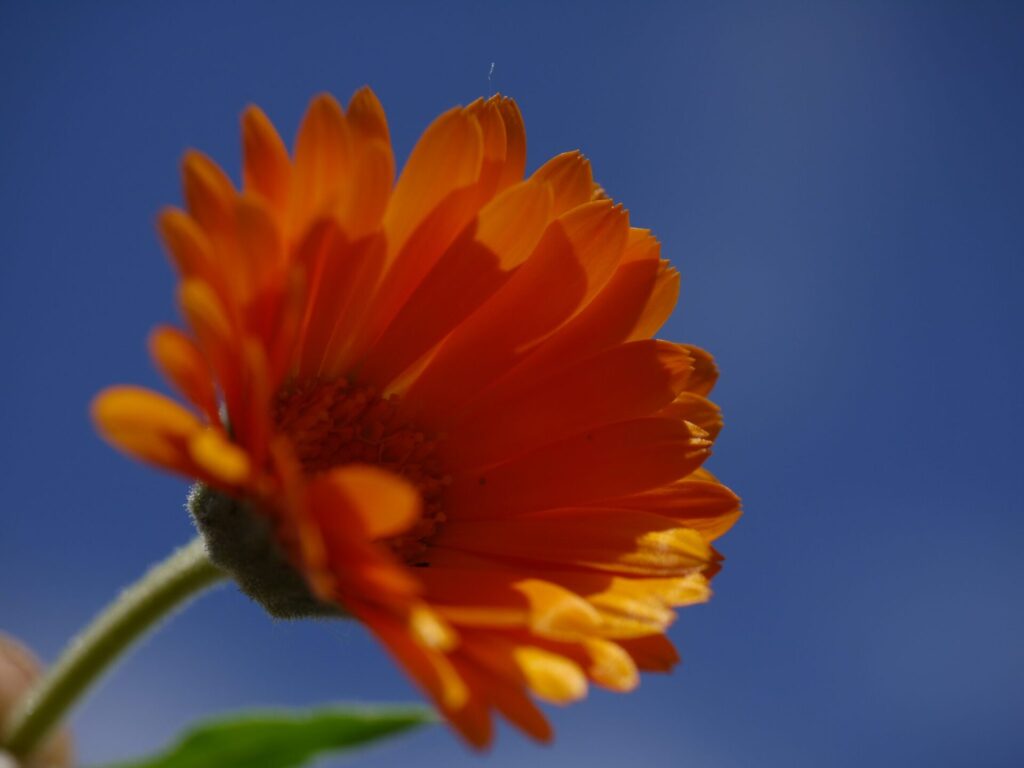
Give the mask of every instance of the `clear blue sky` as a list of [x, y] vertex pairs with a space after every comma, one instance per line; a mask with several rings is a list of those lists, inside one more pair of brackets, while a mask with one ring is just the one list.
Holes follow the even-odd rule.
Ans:
[[[153, 234], [154, 213], [179, 197], [177, 160], [187, 146], [199, 147], [238, 172], [237, 115], [249, 101], [259, 103], [290, 137], [310, 96], [325, 89], [342, 97], [369, 83], [385, 104], [400, 157], [437, 112], [497, 89], [518, 99], [526, 119], [531, 168], [556, 152], [579, 147], [592, 159], [601, 184], [659, 237], [683, 276], [682, 301], [663, 335], [712, 349], [724, 373], [716, 395], [728, 422], [710, 465], [745, 497], [747, 515], [721, 545], [728, 559], [712, 604], [685, 612], [673, 631], [686, 662], [672, 677], [650, 678], [630, 696], [595, 693], [587, 703], [553, 713], [558, 746], [539, 749], [506, 729], [483, 761], [440, 728], [366, 755], [361, 765], [471, 766], [676, 765], [700, 768], [823, 766], [1018, 766], [1024, 764], [1024, 679], [1021, 296], [1024, 249], [1024, 5], [1010, 2], [498, 3], [0, 2], [0, 479], [0, 628], [24, 637], [48, 659], [117, 589], [192, 533], [182, 506], [185, 484], [120, 457], [96, 438], [85, 413], [93, 393], [113, 381], [157, 385], [143, 345], [150, 326], [174, 318], [172, 273]], [[74, 721], [86, 763], [132, 755], [161, 744], [194, 715], [248, 705], [416, 698], [411, 686], [357, 626], [274, 623], [229, 587], [197, 604], [138, 652], [82, 707]]]

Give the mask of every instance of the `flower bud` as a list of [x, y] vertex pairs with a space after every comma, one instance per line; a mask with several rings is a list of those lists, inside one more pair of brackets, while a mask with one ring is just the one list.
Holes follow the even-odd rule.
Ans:
[[[0, 632], [0, 733], [4, 730], [10, 717], [21, 699], [42, 675], [43, 669], [36, 657], [24, 646], [11, 637]], [[0, 768], [70, 768], [74, 761], [73, 748], [70, 732], [66, 729], [60, 729], [46, 739], [24, 762], [20, 763], [0, 748]]]

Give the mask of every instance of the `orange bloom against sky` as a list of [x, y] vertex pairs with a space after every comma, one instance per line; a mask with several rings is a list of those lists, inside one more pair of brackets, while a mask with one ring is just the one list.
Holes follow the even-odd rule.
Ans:
[[160, 217], [161, 234], [181, 277], [178, 299], [188, 330], [159, 327], [150, 338], [155, 362], [190, 408], [148, 390], [117, 386], [95, 401], [94, 418], [109, 441], [144, 460], [195, 479], [268, 523], [277, 546], [319, 601], [338, 606], [367, 625], [468, 742], [489, 744], [495, 710], [536, 739], [549, 739], [552, 730], [533, 700], [564, 704], [583, 698], [590, 683], [622, 692], [636, 687], [640, 671], [666, 671], [679, 660], [665, 633], [677, 607], [706, 600], [720, 557], [711, 546], [740, 516], [738, 499], [702, 467], [721, 425], [719, 411], [706, 397], [717, 376], [712, 358], [701, 349], [652, 338], [675, 307], [679, 276], [660, 256], [659, 243], [595, 184], [589, 163], [576, 151], [557, 156], [524, 179], [527, 140], [516, 103], [500, 96], [445, 112], [423, 134], [397, 179], [385, 114], [372, 91], [363, 88], [344, 109], [328, 95], [312, 101], [290, 155], [263, 112], [251, 107], [243, 117], [244, 171], [240, 190], [208, 157], [193, 151], [184, 160], [185, 210], [168, 209]]

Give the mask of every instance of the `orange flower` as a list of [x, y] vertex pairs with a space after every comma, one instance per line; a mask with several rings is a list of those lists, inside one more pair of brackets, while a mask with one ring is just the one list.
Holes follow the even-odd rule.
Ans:
[[241, 190], [206, 156], [192, 151], [184, 159], [185, 210], [169, 209], [160, 217], [160, 232], [181, 275], [179, 300], [189, 331], [158, 327], [150, 341], [157, 365], [194, 410], [147, 390], [118, 386], [99, 395], [93, 416], [107, 439], [143, 460], [183, 474], [246, 504], [270, 523], [279, 548], [319, 600], [341, 606], [371, 629], [467, 740], [480, 747], [490, 742], [492, 709], [537, 739], [548, 740], [551, 729], [529, 695], [560, 705], [584, 697], [589, 682], [622, 692], [637, 686], [638, 670], [665, 671], [678, 661], [665, 633], [678, 606], [704, 601], [720, 558], [710, 544], [739, 518], [738, 498], [701, 467], [721, 424], [718, 408], [705, 399], [717, 376], [711, 357], [698, 348], [652, 339], [675, 305], [679, 276], [659, 255], [659, 244], [594, 184], [589, 163], [576, 151], [557, 156], [525, 179], [525, 133], [516, 103], [498, 96], [444, 113], [424, 132], [397, 181], [385, 114], [371, 90], [362, 89], [344, 110], [328, 95], [312, 101], [290, 155], [265, 115], [253, 106], [242, 117], [244, 164]]

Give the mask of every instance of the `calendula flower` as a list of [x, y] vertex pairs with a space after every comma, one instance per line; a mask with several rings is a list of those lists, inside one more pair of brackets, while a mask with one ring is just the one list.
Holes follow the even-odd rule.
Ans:
[[[536, 739], [550, 739], [551, 729], [533, 699], [562, 704], [583, 698], [590, 683], [623, 692], [637, 686], [638, 670], [667, 671], [678, 659], [665, 634], [677, 607], [705, 600], [720, 558], [710, 544], [739, 517], [738, 499], [701, 466], [721, 425], [719, 410], [705, 398], [717, 377], [711, 357], [697, 348], [651, 338], [675, 306], [679, 276], [659, 255], [659, 243], [594, 183], [589, 163], [576, 151], [557, 156], [524, 179], [526, 134], [515, 102], [498, 96], [444, 113], [423, 133], [398, 178], [383, 109], [370, 89], [362, 89], [344, 110], [330, 95], [313, 100], [290, 154], [263, 112], [251, 106], [242, 117], [244, 164], [240, 190], [208, 157], [193, 151], [184, 158], [185, 210], [166, 210], [159, 229], [181, 277], [178, 300], [189, 330], [159, 327], [150, 340], [155, 362], [192, 409], [145, 389], [118, 386], [99, 395], [93, 416], [107, 439], [136, 457], [197, 480], [214, 558], [232, 532], [214, 510], [224, 506], [265, 526], [275, 551], [313, 604], [336, 607], [369, 627], [469, 743], [488, 744], [495, 710]], [[270, 577], [224, 555], [226, 564], [257, 597]]]

